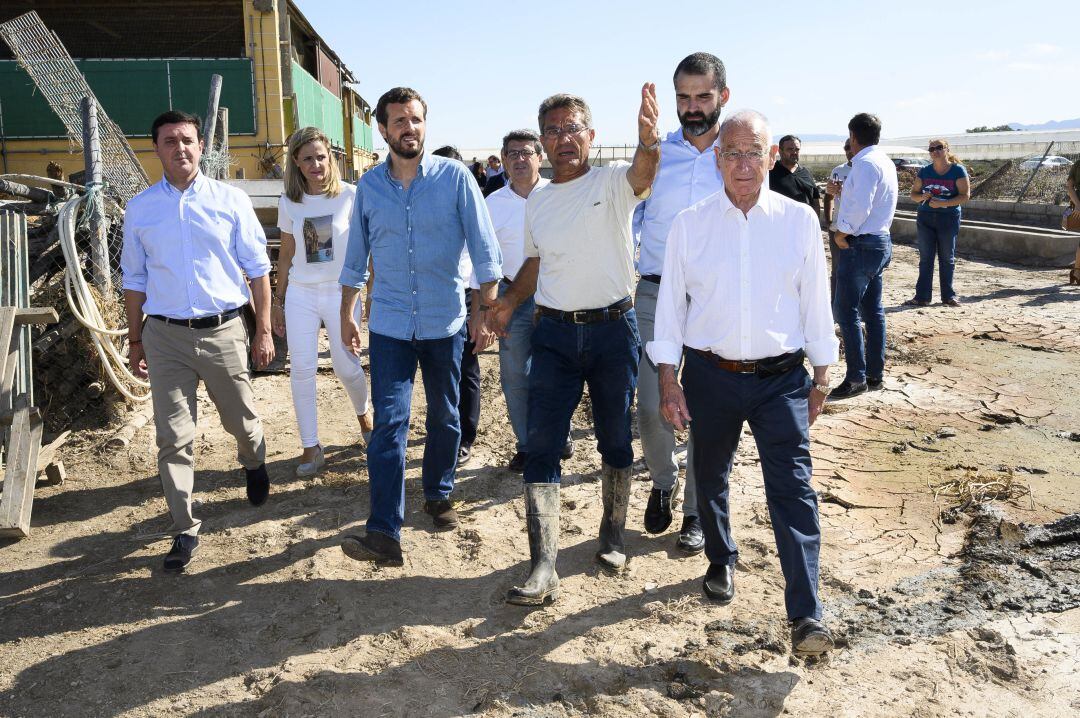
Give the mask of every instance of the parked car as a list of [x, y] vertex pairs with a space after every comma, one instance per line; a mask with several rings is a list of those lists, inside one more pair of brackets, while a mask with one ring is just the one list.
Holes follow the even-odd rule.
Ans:
[[918, 158], [891, 158], [895, 166], [898, 171], [905, 171], [916, 172], [922, 168], [930, 164], [930, 161]]
[[1061, 156], [1049, 155], [1044, 158], [1037, 156], [1029, 158], [1020, 163], [1020, 167], [1024, 169], [1034, 169], [1039, 166], [1050, 168], [1067, 168], [1072, 166], [1073, 162], [1066, 158]]

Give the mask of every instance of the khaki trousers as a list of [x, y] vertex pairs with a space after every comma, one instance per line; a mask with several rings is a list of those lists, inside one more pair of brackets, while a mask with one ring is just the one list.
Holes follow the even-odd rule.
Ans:
[[239, 463], [246, 469], [255, 469], [265, 462], [265, 442], [260, 420], [256, 413], [247, 360], [248, 336], [242, 319], [235, 318], [216, 328], [193, 329], [148, 318], [143, 329], [142, 337], [150, 378], [158, 452], [158, 466], [161, 483], [173, 522], [170, 532], [197, 535], [201, 524], [192, 514], [192, 498], [194, 479], [194, 460], [193, 447], [197, 417], [197, 387], [200, 379], [205, 383], [209, 396], [216, 405], [223, 427], [237, 439]]

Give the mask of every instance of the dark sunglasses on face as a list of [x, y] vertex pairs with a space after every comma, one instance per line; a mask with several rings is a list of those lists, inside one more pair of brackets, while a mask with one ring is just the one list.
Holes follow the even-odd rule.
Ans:
[[944, 146], [942, 145], [936, 145], [934, 146], [930, 146], [928, 149], [929, 152], [935, 152], [939, 151], [944, 150]]

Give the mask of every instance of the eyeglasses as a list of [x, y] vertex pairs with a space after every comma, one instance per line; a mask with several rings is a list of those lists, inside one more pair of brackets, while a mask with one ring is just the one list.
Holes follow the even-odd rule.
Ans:
[[565, 134], [570, 135], [580, 133], [590, 128], [575, 123], [571, 123], [561, 127], [548, 127], [543, 130], [543, 135], [550, 139], [555, 139]]
[[720, 152], [719, 156], [726, 161], [732, 163], [736, 163], [743, 160], [753, 163], [759, 162], [765, 158], [766, 154], [764, 151], [754, 150], [755, 151], [742, 152], [732, 151]]
[[945, 149], [943, 145], [936, 145], [928, 147], [928, 151], [932, 153], [932, 152], [936, 152], [941, 151]]
[[537, 155], [535, 151], [531, 149], [525, 149], [521, 150], [510, 150], [505, 153], [508, 159], [515, 160], [523, 159], [527, 160]]

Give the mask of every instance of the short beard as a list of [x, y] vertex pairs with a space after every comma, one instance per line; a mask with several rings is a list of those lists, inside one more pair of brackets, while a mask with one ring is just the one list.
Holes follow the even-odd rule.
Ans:
[[419, 141], [416, 149], [406, 149], [400, 141], [388, 140], [388, 144], [391, 150], [400, 157], [404, 159], [412, 159], [418, 156], [423, 152], [424, 148], [423, 140]]
[[705, 134], [715, 127], [721, 115], [722, 107], [718, 106], [713, 113], [711, 113], [700, 120], [696, 119], [687, 120], [685, 114], [680, 114], [678, 117], [683, 130], [689, 135], [695, 137], [700, 136]]

